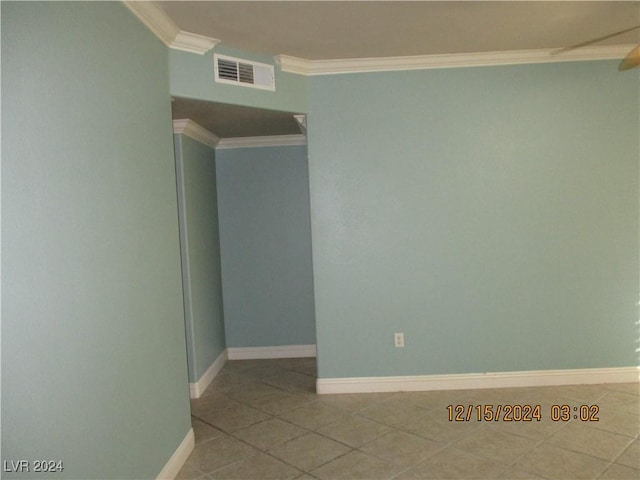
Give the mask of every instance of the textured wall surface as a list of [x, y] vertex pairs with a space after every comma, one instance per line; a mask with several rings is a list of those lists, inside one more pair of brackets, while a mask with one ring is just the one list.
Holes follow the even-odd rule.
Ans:
[[[639, 72], [618, 73], [615, 62], [600, 62], [471, 68], [313, 77], [310, 84], [309, 159], [314, 277], [320, 377], [324, 378], [632, 366], [638, 364], [638, 242]], [[393, 347], [393, 332], [405, 332], [405, 349]]]
[[189, 369], [189, 379], [191, 383], [197, 382], [225, 348], [225, 338], [223, 312], [216, 179], [215, 150], [184, 135], [174, 135], [176, 155], [176, 169], [178, 180], [178, 198], [184, 298], [185, 298], [185, 321], [187, 341], [187, 354]]
[[310, 234], [308, 170], [305, 146], [224, 149], [216, 151], [224, 304], [227, 347], [250, 347], [315, 344], [315, 332]]
[[[172, 141], [167, 50], [122, 4], [107, 2], [2, 2], [2, 460], [52, 459], [64, 462], [64, 472], [43, 474], [39, 478], [155, 478], [191, 428], [181, 283], [175, 170]], [[2, 478], [29, 478], [32, 473], [3, 473]]]

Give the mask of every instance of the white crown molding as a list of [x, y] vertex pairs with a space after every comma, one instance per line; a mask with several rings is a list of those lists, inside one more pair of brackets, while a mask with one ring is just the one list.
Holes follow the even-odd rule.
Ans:
[[196, 383], [190, 383], [190, 398], [195, 399], [199, 398], [216, 376], [224, 366], [227, 360], [227, 351], [225, 348], [209, 367]]
[[638, 382], [640, 369], [636, 367], [622, 367], [614, 368], [576, 369], [466, 374], [411, 376], [378, 377], [338, 378], [317, 379], [316, 388], [318, 394], [364, 393], [468, 389], [524, 387], [540, 386]]
[[584, 61], [618, 59], [622, 58], [636, 45], [617, 45], [615, 46], [593, 46], [581, 48], [560, 54], [551, 55], [557, 49], [527, 50], [435, 55], [365, 58], [322, 60], [309, 60], [283, 55], [273, 57], [283, 72], [299, 74], [308, 76], [393, 71], [480, 66], [487, 66]]
[[151, 1], [122, 0], [125, 6], [145, 25], [168, 47], [173, 49], [185, 51], [202, 55], [213, 48], [220, 40], [184, 31], [160, 8]]
[[177, 119], [173, 121], [173, 130], [175, 134], [182, 134], [211, 147], [215, 149], [221, 141], [219, 137], [189, 119]]
[[306, 145], [306, 135], [298, 134], [296, 135], [264, 136], [254, 137], [246, 137], [224, 138], [218, 142], [216, 149], [248, 148], [255, 147], [293, 146], [296, 145]]
[[301, 133], [306, 135], [307, 131], [307, 118], [306, 114], [296, 114], [298, 115], [293, 115], [294, 119], [297, 123], [301, 132]]
[[177, 35], [171, 45], [169, 45], [172, 49], [195, 53], [203, 55], [210, 50], [217, 44], [220, 43], [220, 40], [184, 31], [181, 30]]
[[190, 428], [185, 437], [165, 465], [156, 478], [158, 480], [171, 480], [175, 479], [195, 447], [195, 440], [193, 428]]
[[289, 358], [316, 357], [316, 345], [311, 344], [309, 345], [291, 345], [279, 346], [257, 347], [245, 347], [227, 348], [228, 360], [264, 359]]
[[124, 5], [166, 45], [169, 47], [180, 31], [179, 27], [175, 23], [164, 11], [149, 1], [145, 1], [123, 0]]
[[240, 148], [263, 147], [306, 145], [306, 136], [301, 134], [272, 136], [244, 137], [220, 138], [214, 134], [189, 119], [177, 119], [173, 121], [173, 130], [175, 134], [182, 134], [204, 144], [216, 149], [227, 149]]
[[324, 61], [320, 60], [311, 60], [281, 54], [273, 57], [274, 61], [279, 68], [284, 72], [298, 74], [307, 76], [314, 75], [313, 71], [316, 65]]

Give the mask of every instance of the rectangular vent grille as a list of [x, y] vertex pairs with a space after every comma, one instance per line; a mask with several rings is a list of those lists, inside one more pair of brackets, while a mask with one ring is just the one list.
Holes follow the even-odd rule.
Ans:
[[275, 91], [275, 84], [274, 67], [271, 65], [230, 57], [214, 54], [215, 78], [216, 82], [221, 83], [232, 84]]

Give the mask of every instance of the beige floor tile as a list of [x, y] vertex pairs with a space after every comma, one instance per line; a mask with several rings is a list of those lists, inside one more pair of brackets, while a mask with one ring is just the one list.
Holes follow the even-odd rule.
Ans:
[[277, 375], [284, 373], [287, 370], [283, 368], [276, 359], [266, 361], [262, 364], [254, 366], [245, 370], [241, 373], [261, 380], [267, 377]]
[[228, 436], [224, 436], [196, 445], [192, 453], [187, 462], [188, 465], [206, 473], [222, 468], [249, 456], [259, 453], [259, 451], [254, 448]]
[[507, 465], [511, 465], [520, 457], [537, 446], [538, 441], [509, 433], [494, 430], [485, 427], [476, 430], [469, 435], [464, 437], [453, 444], [457, 449], [463, 451], [487, 458], [487, 459]]
[[198, 416], [217, 411], [225, 410], [231, 408], [237, 407], [241, 404], [222, 393], [211, 393], [210, 395], [191, 400], [191, 411], [194, 416]]
[[390, 406], [395, 406], [399, 408], [413, 407], [420, 406], [420, 403], [424, 401], [423, 394], [426, 392], [399, 392], [401, 393], [389, 394], [383, 394], [388, 396], [381, 399], [372, 404], [369, 408], [385, 405]]
[[567, 450], [553, 445], [543, 444], [527, 454], [522, 458], [516, 462], [515, 467], [522, 470], [528, 471], [553, 480], [580, 479], [595, 479], [608, 466], [609, 462], [580, 453]]
[[204, 393], [203, 396], [207, 396], [212, 393], [224, 393], [232, 390], [236, 390], [245, 386], [255, 384], [257, 380], [248, 376], [232, 373], [225, 374], [216, 376]]
[[314, 402], [280, 415], [281, 418], [310, 430], [315, 430], [321, 427], [329, 424], [347, 416], [346, 412], [330, 405], [325, 404], [321, 402]]
[[425, 408], [445, 411], [448, 405], [496, 405], [511, 405], [538, 404], [542, 402], [551, 402], [550, 393], [527, 387], [528, 388], [507, 388], [485, 389], [451, 390], [423, 392], [419, 392], [420, 401], [415, 404]]
[[[424, 392], [318, 395], [314, 393], [316, 368], [315, 358], [229, 361], [200, 398], [191, 401], [196, 447], [178, 476], [179, 480], [204, 480], [208, 478], [349, 478], [475, 478], [530, 479], [631, 478], [640, 478], [640, 444], [638, 438], [640, 419], [640, 384], [620, 384], [457, 390]], [[448, 422], [447, 405], [541, 405], [543, 421], [523, 422]], [[551, 422], [550, 405], [564, 403], [571, 405], [594, 404], [600, 407], [599, 422]]]
[[304, 471], [309, 471], [349, 452], [350, 448], [342, 444], [314, 433], [309, 433], [269, 450], [270, 454]]
[[530, 422], [510, 422], [500, 421], [488, 422], [484, 425], [492, 431], [498, 431], [517, 435], [535, 440], [542, 440], [551, 436], [567, 425], [563, 422], [554, 422], [547, 417], [539, 421], [535, 420]]
[[318, 401], [316, 395], [305, 393], [291, 393], [282, 391], [282, 392], [252, 401], [250, 405], [257, 409], [273, 415], [280, 415], [307, 404]]
[[512, 467], [510, 467], [502, 473], [498, 478], [505, 480], [544, 480], [544, 477]]
[[598, 416], [599, 420], [596, 422], [585, 422], [584, 425], [590, 427], [599, 429], [632, 437], [636, 437], [640, 432], [640, 416], [617, 412], [606, 409], [598, 412]]
[[314, 476], [322, 480], [383, 480], [390, 479], [400, 471], [400, 467], [391, 463], [358, 451], [353, 451], [309, 472]]
[[601, 411], [606, 411], [608, 410], [637, 416], [640, 415], [640, 396], [628, 393], [616, 391], [612, 391], [607, 393], [604, 397], [597, 402]]
[[358, 415], [396, 428], [402, 428], [407, 425], [413, 424], [416, 418], [428, 414], [426, 409], [410, 404], [395, 402], [391, 400], [387, 402], [376, 404], [358, 412]]
[[389, 430], [389, 427], [354, 415], [349, 415], [336, 422], [325, 426], [318, 429], [317, 432], [350, 446], [357, 447], [374, 440]]
[[630, 444], [632, 440], [631, 438], [621, 435], [588, 427], [580, 424], [570, 424], [560, 430], [547, 441], [548, 444], [555, 445], [570, 450], [590, 455], [605, 460], [611, 461], [622, 453]]
[[301, 475], [302, 472], [289, 465], [264, 453], [258, 453], [258, 454], [241, 460], [229, 466], [209, 474], [208, 476], [213, 480], [221, 479], [256, 480], [286, 480], [295, 478]]
[[560, 399], [564, 399], [571, 400], [573, 405], [574, 403], [589, 404], [597, 403], [607, 392], [603, 385], [562, 385], [558, 386], [538, 387], [537, 389], [540, 394], [545, 395], [552, 399], [558, 399], [558, 404]]
[[468, 422], [449, 422], [446, 411], [437, 411], [427, 410], [425, 415], [421, 415], [420, 417], [416, 417], [412, 423], [404, 428], [408, 432], [443, 443], [451, 442], [470, 434], [483, 425], [481, 422], [472, 421]]
[[631, 468], [629, 467], [615, 464], [611, 464], [598, 478], [604, 480], [638, 480], [640, 477], [640, 470]]
[[275, 418], [272, 418], [245, 428], [239, 430], [233, 433], [233, 436], [262, 450], [267, 450], [306, 433], [306, 430], [294, 425]]
[[640, 469], [640, 440], [635, 439], [623, 453], [614, 460], [615, 463], [623, 465], [637, 469]]
[[174, 480], [193, 480], [202, 478], [205, 474], [190, 463], [186, 463], [179, 472]]
[[316, 377], [317, 375], [317, 365], [316, 358], [308, 358], [284, 359], [277, 359], [276, 361], [278, 365], [284, 368], [298, 372], [309, 376]]
[[547, 403], [553, 403], [558, 394], [553, 391], [548, 391], [535, 387], [519, 387], [517, 388], [505, 388], [491, 389], [487, 391], [488, 398], [486, 403], [490, 403], [504, 405], [533, 405]]
[[319, 400], [323, 403], [333, 406], [352, 413], [362, 410], [369, 407], [374, 404], [390, 399], [397, 395], [397, 393], [364, 393], [360, 394], [342, 394], [334, 395], [330, 394], [326, 395], [320, 395]]
[[[476, 403], [487, 403], [495, 405], [534, 405], [554, 402], [555, 396], [553, 392], [544, 391], [537, 388], [523, 387], [517, 388], [501, 388], [488, 390], [483, 395], [482, 402], [476, 401]], [[483, 393], [483, 390], [478, 391]]]
[[394, 430], [383, 435], [377, 439], [361, 447], [360, 450], [371, 455], [378, 457], [403, 467], [408, 467], [416, 464], [443, 448], [443, 444], [398, 430]]
[[229, 433], [249, 426], [272, 417], [268, 414], [244, 405], [239, 406], [220, 411], [216, 411], [203, 415], [199, 416], [200, 419], [217, 428], [225, 432]]
[[640, 383], [622, 383], [618, 384], [610, 384], [606, 385], [606, 390], [611, 390], [623, 392], [640, 396]]
[[226, 393], [228, 397], [239, 402], [250, 405], [252, 402], [275, 395], [283, 393], [282, 390], [269, 385], [261, 384], [247, 386], [239, 390], [233, 390]]
[[266, 383], [290, 392], [297, 392], [316, 393], [316, 378], [312, 376], [306, 375], [298, 372], [286, 370], [282, 370], [281, 373], [263, 378], [262, 381]]
[[485, 398], [483, 394], [487, 395], [487, 391], [477, 390], [436, 390], [424, 392], [416, 392], [416, 405], [425, 408], [432, 409], [438, 411], [446, 411], [447, 405], [453, 405], [460, 404], [465, 405], [477, 403], [484, 403]]
[[192, 417], [192, 426], [194, 431], [195, 445], [212, 439], [220, 436], [224, 434], [223, 432], [209, 425], [194, 417]]
[[259, 359], [253, 359], [249, 360], [228, 360], [225, 364], [219, 375], [234, 372], [232, 373], [237, 373], [253, 367], [262, 366], [269, 363], [269, 360]]
[[504, 465], [482, 458], [462, 452], [452, 447], [449, 447], [436, 453], [422, 462], [398, 476], [398, 480], [423, 479], [429, 478], [438, 479], [484, 479], [497, 478], [507, 467]]

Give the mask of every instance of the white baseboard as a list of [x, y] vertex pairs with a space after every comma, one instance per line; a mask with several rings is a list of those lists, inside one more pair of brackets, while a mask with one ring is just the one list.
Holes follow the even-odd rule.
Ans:
[[178, 474], [193, 450], [195, 445], [195, 439], [193, 430], [191, 427], [187, 434], [176, 450], [174, 452], [157, 477], [157, 480], [173, 480]]
[[189, 383], [190, 391], [190, 396], [192, 399], [199, 398], [209, 385], [211, 382], [223, 367], [227, 359], [227, 350], [223, 350], [223, 351], [210, 366], [196, 383]]
[[323, 394], [390, 392], [441, 390], [496, 388], [586, 384], [615, 383], [624, 383], [639, 382], [640, 367], [621, 367], [619, 368], [607, 368], [506, 372], [467, 374], [379, 377], [329, 378], [321, 378], [317, 380], [317, 394]]
[[249, 347], [227, 348], [228, 360], [264, 359], [289, 358], [312, 357], [316, 357], [316, 345], [290, 345], [280, 346], [258, 347]]

